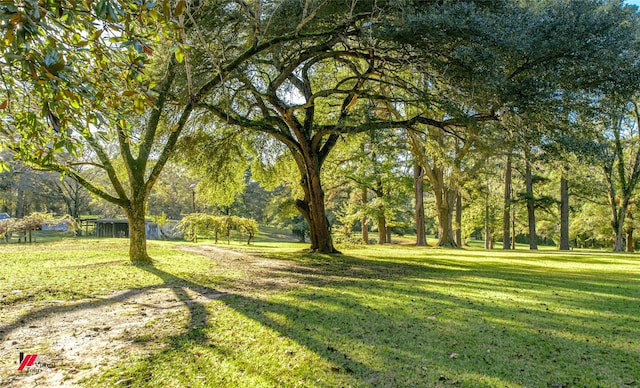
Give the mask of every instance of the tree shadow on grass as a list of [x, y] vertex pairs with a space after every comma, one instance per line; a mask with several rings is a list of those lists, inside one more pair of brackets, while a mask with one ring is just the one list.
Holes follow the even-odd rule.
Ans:
[[[153, 386], [160, 383], [175, 386], [287, 386], [302, 381], [306, 385], [335, 386], [340, 382], [349, 381], [353, 384], [358, 381], [348, 376], [358, 370], [360, 374], [373, 375], [377, 373], [365, 364], [349, 358], [340, 348], [340, 344], [317, 336], [308, 328], [298, 331], [273, 318], [273, 314], [283, 314], [290, 317], [305, 315], [305, 310], [291, 305], [271, 302], [235, 293], [223, 293], [215, 306], [193, 303], [190, 308], [190, 321], [188, 329], [177, 335], [167, 337], [163, 340], [168, 346], [158, 352], [137, 360], [124, 371], [114, 370], [115, 375], [107, 374], [98, 383], [112, 383], [117, 379], [131, 386]], [[326, 368], [321, 374], [304, 371], [298, 376], [287, 366], [298, 356], [297, 352], [287, 347], [286, 339], [290, 339], [296, 344], [325, 360]], [[166, 283], [177, 284], [206, 293], [215, 291], [210, 288], [194, 283], [154, 267], [142, 267], [161, 278]], [[254, 342], [253, 335], [273, 336], [274, 342], [262, 341], [252, 348]], [[236, 328], [227, 323], [217, 325], [216, 319], [227, 319], [236, 323]], [[178, 293], [184, 301], [188, 295]], [[215, 368], [223, 369], [222, 373], [216, 373]], [[217, 332], [222, 326], [224, 333]], [[249, 332], [254, 327], [255, 333]]]
[[15, 330], [31, 322], [51, 316], [82, 310], [90, 310], [125, 302], [137, 296], [154, 290], [165, 289], [170, 289], [182, 304], [189, 308], [190, 321], [187, 326], [189, 329], [202, 327], [207, 321], [206, 309], [189, 294], [186, 289], [192, 290], [208, 299], [215, 299], [225, 294], [214, 289], [179, 277], [157, 268], [152, 265], [143, 265], [135, 267], [156, 275], [164, 283], [143, 287], [130, 289], [122, 292], [116, 292], [114, 296], [103, 298], [93, 298], [88, 301], [83, 301], [66, 305], [54, 305], [31, 311], [18, 317], [11, 323], [0, 325], [0, 340], [4, 340]]
[[[358, 386], [423, 386], [456, 385], [467, 386], [526, 385], [571, 386], [622, 385], [640, 381], [640, 372], [636, 367], [640, 354], [634, 346], [640, 339], [640, 306], [637, 299], [640, 282], [615, 271], [591, 275], [565, 270], [543, 272], [539, 267], [504, 263], [463, 262], [445, 259], [432, 259], [398, 262], [384, 258], [367, 259], [345, 256], [292, 255], [289, 259], [269, 259], [243, 264], [251, 267], [244, 278], [220, 280], [218, 288], [232, 291], [219, 298], [215, 305], [194, 301], [189, 295], [188, 289], [207, 295], [223, 295], [214, 288], [187, 280], [152, 266], [140, 267], [162, 279], [162, 284], [128, 291], [108, 299], [69, 306], [50, 307], [24, 316], [12, 324], [3, 327], [2, 338], [22, 323], [47, 315], [53, 315], [75, 309], [90, 309], [113, 303], [120, 303], [150, 289], [170, 288], [189, 309], [188, 323], [181, 333], [164, 338], [167, 347], [129, 365], [128, 369], [110, 370], [100, 382], [137, 386], [176, 382], [197, 386], [218, 385], [286, 385], [295, 382], [282, 376], [295, 370], [286, 371], [287, 357], [297, 357], [289, 353], [273, 354], [253, 346], [248, 338], [221, 338], [234, 332], [219, 333], [215, 319], [236, 319], [239, 326], [249, 321], [258, 324], [237, 329], [239, 333], [254, 330], [262, 335], [270, 335], [265, 328], [275, 333], [273, 348], [280, 346], [288, 339], [325, 361], [327, 370], [314, 372], [320, 380], [301, 374], [302, 384], [317, 386], [353, 385]], [[217, 376], [197, 380], [211, 365], [228, 367]], [[617, 304], [617, 300], [638, 304], [635, 309]], [[280, 364], [271, 369], [251, 362]], [[503, 295], [491, 292], [504, 287]], [[244, 351], [258, 356], [243, 356]]]
[[[298, 284], [297, 289], [285, 289], [286, 294], [273, 300], [232, 297], [223, 299], [229, 306], [250, 318], [272, 328], [321, 355], [351, 370], [361, 384], [376, 386], [444, 385], [461, 383], [466, 386], [525, 385], [535, 381], [534, 385], [564, 386], [623, 385], [640, 381], [640, 370], [634, 367], [640, 359], [640, 353], [635, 345], [640, 341], [640, 281], [616, 270], [587, 273], [568, 270], [542, 271], [538, 268], [506, 264], [463, 263], [453, 260], [425, 260], [420, 263], [397, 263], [392, 260], [370, 260], [357, 257], [342, 256], [314, 262], [314, 258], [291, 259], [292, 265], [269, 266], [262, 269], [262, 289], [277, 288], [283, 283]], [[253, 276], [243, 288], [255, 287], [257, 281]], [[284, 324], [272, 316], [285, 317]], [[366, 360], [353, 365], [350, 360]], [[340, 356], [331, 358], [335, 350]]]
[[74, 312], [80, 310], [87, 310], [96, 309], [105, 306], [125, 302], [125, 301], [145, 292], [152, 289], [163, 288], [159, 286], [151, 286], [149, 287], [131, 289], [108, 298], [91, 299], [90, 301], [82, 301], [66, 305], [54, 305], [31, 311], [20, 316], [10, 323], [0, 325], [0, 340], [4, 340], [14, 331], [30, 323], [41, 319], [59, 314]]
[[[162, 289], [169, 289], [175, 294], [177, 301], [188, 308], [188, 322], [180, 329], [171, 331], [180, 333], [158, 339], [166, 345], [162, 350], [155, 351], [147, 356], [132, 356], [135, 362], [125, 362], [128, 373], [122, 371], [122, 366], [107, 371], [100, 379], [100, 383], [128, 386], [152, 385], [157, 384], [158, 379], [191, 386], [198, 386], [198, 382], [208, 387], [213, 382], [206, 380], [199, 380], [202, 370], [212, 367], [198, 360], [202, 354], [212, 353], [219, 359], [218, 363], [235, 364], [235, 373], [254, 376], [235, 378], [237, 385], [242, 386], [247, 381], [256, 381], [269, 386], [282, 384], [282, 376], [287, 373], [286, 368], [276, 371], [256, 365], [247, 365], [242, 356], [224, 346], [217, 346], [211, 339], [211, 331], [215, 329], [207, 303], [195, 300], [190, 294], [194, 291], [201, 295], [209, 296], [208, 300], [221, 299], [229, 299], [223, 303], [247, 318], [253, 319], [260, 324], [288, 337], [321, 356], [325, 355], [327, 360], [335, 366], [328, 367], [327, 374], [345, 374], [352, 373], [353, 369], [366, 370], [366, 366], [352, 360], [343, 365], [347, 357], [331, 345], [308, 335], [296, 335], [267, 316], [262, 314], [263, 301], [242, 296], [223, 293], [211, 287], [185, 279], [151, 265], [136, 267], [154, 275], [163, 280], [161, 284], [131, 289], [106, 298], [83, 301], [69, 305], [59, 305], [49, 306], [22, 314], [13, 321], [0, 326], [0, 340], [4, 340], [17, 330], [34, 324], [42, 320], [80, 311], [95, 311], [111, 305], [121, 304], [149, 292]], [[146, 342], [148, 337], [143, 333], [138, 342]], [[282, 352], [283, 361], [292, 357], [286, 352]], [[222, 376], [220, 383], [227, 385], [224, 380], [232, 377]], [[262, 362], [270, 361], [263, 357]], [[146, 305], [144, 307], [158, 307]]]
[[[85, 331], [99, 331], [99, 325], [112, 325], [115, 320], [110, 320], [108, 315], [104, 313], [104, 308], [121, 304], [126, 304], [130, 301], [156, 291], [166, 289], [171, 291], [176, 297], [175, 301], [188, 309], [188, 321], [183, 329], [197, 340], [202, 340], [198, 336], [199, 330], [206, 326], [208, 319], [208, 313], [203, 304], [208, 301], [225, 295], [216, 290], [175, 276], [151, 265], [135, 267], [153, 274], [162, 280], [162, 283], [149, 286], [136, 288], [116, 293], [112, 296], [96, 298], [63, 305], [58, 303], [41, 308], [34, 309], [18, 316], [10, 322], [0, 324], [0, 341], [5, 341], [10, 338], [14, 337], [14, 333], [19, 330], [31, 338], [23, 338], [26, 342], [33, 343], [55, 339], [65, 336], [69, 333], [57, 332], [52, 333], [46, 322], [50, 319], [60, 319], [67, 314], [82, 321], [89, 322], [89, 326], [85, 327], [83, 323], [68, 322], [67, 326], [63, 324], [56, 326], [73, 332], [75, 337], [76, 330]], [[162, 305], [135, 302], [139, 310], [152, 309], [161, 309]], [[66, 369], [72, 371], [82, 365], [67, 364]], [[94, 316], [76, 315], [83, 312], [89, 312]], [[127, 318], [132, 321], [138, 317], [127, 317], [123, 320], [126, 324]], [[174, 303], [166, 308], [174, 309], [178, 306]], [[25, 377], [17, 373], [12, 379]], [[133, 342], [144, 342], [137, 338], [133, 338]], [[40, 335], [34, 338], [32, 334], [36, 332]], [[62, 356], [63, 364], [66, 364], [63, 352]], [[164, 304], [168, 302], [165, 296], [163, 300]], [[109, 348], [100, 350], [109, 352]], [[126, 343], [126, 338], [120, 341]], [[192, 297], [193, 292], [198, 294]]]

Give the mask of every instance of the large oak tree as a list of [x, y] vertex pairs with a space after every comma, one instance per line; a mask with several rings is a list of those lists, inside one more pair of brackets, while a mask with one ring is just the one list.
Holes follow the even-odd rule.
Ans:
[[285, 146], [298, 169], [302, 196], [296, 200], [296, 206], [309, 225], [312, 250], [324, 253], [337, 253], [332, 240], [331, 229], [325, 210], [325, 194], [321, 177], [321, 171], [330, 153], [341, 138], [352, 134], [375, 130], [410, 127], [422, 123], [443, 127], [443, 122], [423, 115], [419, 112], [399, 117], [392, 113], [396, 109], [393, 105], [406, 103], [405, 98], [418, 99], [413, 83], [414, 75], [404, 70], [412, 55], [375, 37], [374, 30], [388, 21], [395, 22], [404, 9], [404, 2], [390, 4], [366, 1], [347, 3], [321, 3], [315, 8], [309, 5], [315, 2], [290, 1], [287, 8], [282, 7], [277, 19], [282, 23], [304, 26], [313, 31], [328, 24], [336, 26], [332, 33], [313, 41], [298, 41], [285, 44], [256, 56], [225, 84], [226, 93], [203, 100], [199, 106], [206, 109], [225, 123], [268, 134]]

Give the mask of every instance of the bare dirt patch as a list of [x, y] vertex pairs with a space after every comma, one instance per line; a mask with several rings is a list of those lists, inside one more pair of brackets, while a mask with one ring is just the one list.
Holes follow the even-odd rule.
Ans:
[[[70, 302], [64, 301], [50, 301], [3, 308], [0, 314], [0, 355], [0, 386], [28, 387], [33, 386], [54, 386], [71, 387], [78, 386], [83, 379], [119, 362], [126, 356], [150, 353], [164, 347], [161, 339], [188, 325], [189, 303], [203, 304], [224, 294], [205, 294], [186, 288], [180, 288], [180, 298], [172, 287], [156, 287], [112, 293], [101, 297]], [[27, 354], [38, 354], [40, 364], [18, 371], [20, 350]]]
[[[216, 285], [216, 290], [191, 288], [179, 285], [164, 285], [114, 292], [96, 298], [67, 301], [45, 301], [4, 306], [0, 312], [0, 386], [17, 387], [43, 386], [48, 387], [79, 387], [83, 379], [99, 374], [132, 355], [152, 354], [167, 346], [163, 339], [190, 329], [190, 305], [197, 303], [201, 305], [231, 293], [246, 295], [298, 287], [316, 278], [316, 269], [301, 266], [285, 261], [273, 260], [212, 246], [183, 246], [176, 247], [181, 250], [211, 258], [221, 269], [226, 268], [241, 272], [241, 276], [232, 282]], [[27, 354], [38, 354], [40, 364], [18, 371], [20, 350]]]

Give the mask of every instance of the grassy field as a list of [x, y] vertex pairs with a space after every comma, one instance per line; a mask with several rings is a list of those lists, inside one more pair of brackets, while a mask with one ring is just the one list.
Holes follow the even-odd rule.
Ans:
[[[127, 303], [127, 295], [162, 289], [170, 291], [181, 308], [169, 309], [126, 338], [132, 350], [123, 349], [116, 362], [94, 367], [81, 382], [86, 386], [205, 387], [213, 386], [408, 387], [627, 387], [640, 386], [640, 257], [597, 252], [447, 250], [396, 246], [343, 249], [343, 256], [310, 255], [302, 252], [306, 245], [261, 241], [251, 247], [222, 244], [149, 242], [154, 266], [136, 267], [128, 264], [126, 240], [68, 240], [46, 244], [4, 245], [0, 266], [0, 341], [15, 341], [14, 333], [45, 315], [51, 319], [71, 309], [85, 309], [90, 313], [97, 299], [118, 291], [119, 298], [99, 299], [101, 304]], [[58, 368], [79, 368], [64, 361]], [[216, 297], [193, 298], [194, 293]]]

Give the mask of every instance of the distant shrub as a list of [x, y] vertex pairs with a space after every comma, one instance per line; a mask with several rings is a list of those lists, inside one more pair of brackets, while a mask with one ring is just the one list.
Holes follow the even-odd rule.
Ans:
[[33, 232], [46, 226], [50, 228], [53, 227], [59, 227], [75, 236], [77, 229], [77, 223], [71, 216], [67, 215], [57, 218], [48, 213], [35, 212], [25, 217], [16, 219], [15, 218], [0, 220], [0, 238], [4, 238], [7, 243], [14, 233], [18, 233], [18, 241], [21, 242], [24, 238], [24, 242], [32, 242], [33, 238]]
[[183, 232], [185, 236], [190, 238], [190, 240], [196, 242], [198, 233], [202, 233], [214, 237], [217, 244], [221, 234], [227, 238], [227, 242], [230, 243], [230, 235], [233, 230], [237, 231], [241, 236], [245, 234], [248, 235], [247, 244], [251, 244], [258, 229], [257, 220], [232, 216], [215, 216], [202, 213], [195, 213], [185, 216], [179, 224], [178, 222], [177, 228]]

